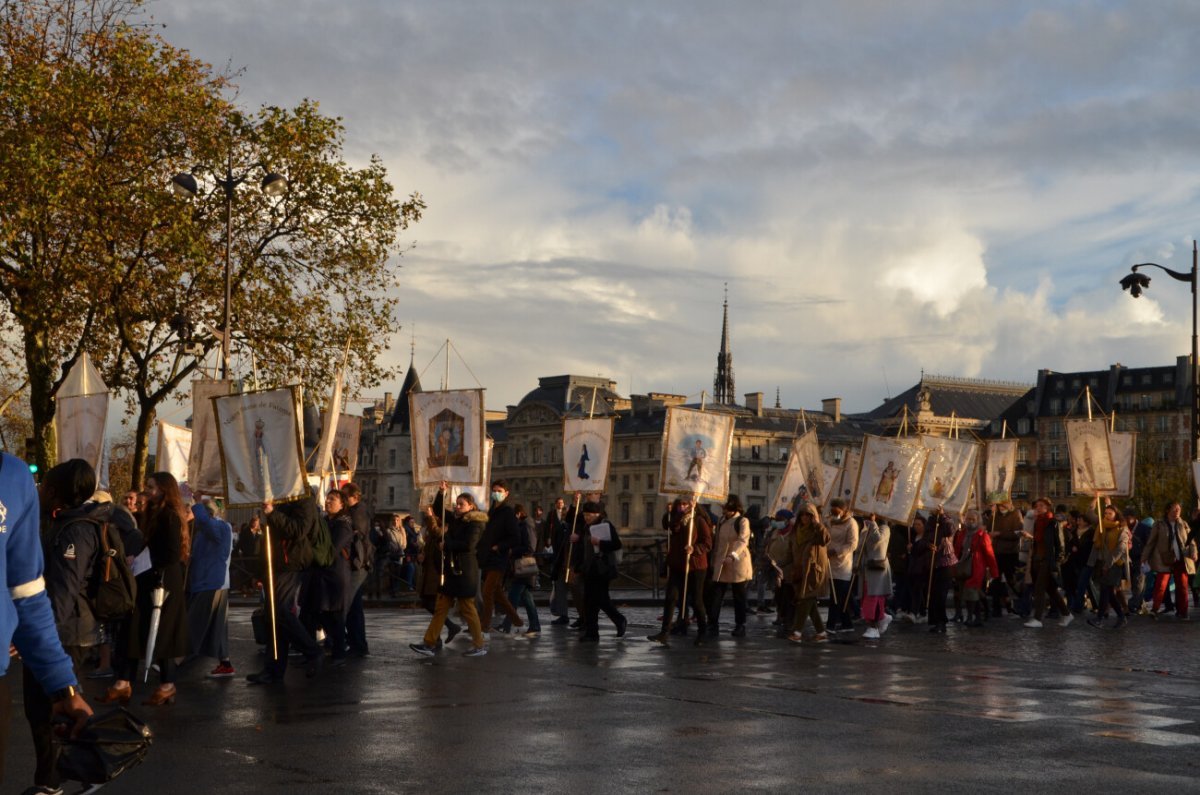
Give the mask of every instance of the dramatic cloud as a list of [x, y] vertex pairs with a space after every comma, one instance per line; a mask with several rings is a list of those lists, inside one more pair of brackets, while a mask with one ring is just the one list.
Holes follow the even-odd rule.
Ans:
[[[1186, 271], [1200, 210], [1199, 71], [1191, 50], [1200, 7], [1190, 3], [1083, 2], [1059, 9], [1031, 1], [807, 4], [468, 2], [217, 0], [202, 4], [163, 0], [149, 6], [169, 40], [216, 64], [240, 68], [241, 101], [287, 105], [309, 96], [346, 121], [351, 158], [381, 154], [400, 193], [420, 190], [430, 203], [426, 219], [409, 231], [394, 356], [403, 363], [414, 327], [419, 369], [449, 337], [472, 371], [452, 364], [452, 386], [484, 382], [492, 408], [515, 402], [543, 375], [571, 372], [609, 375], [625, 390], [695, 394], [712, 388], [725, 283], [728, 287], [738, 392], [780, 392], [785, 406], [815, 408], [822, 397], [843, 396], [847, 410], [865, 410], [929, 372], [1032, 382], [1039, 367], [1060, 370], [1168, 363], [1188, 348], [1191, 294], [1159, 273], [1146, 297], [1133, 301], [1116, 284], [1131, 263], [1151, 260]], [[424, 376], [436, 385], [441, 363]]]

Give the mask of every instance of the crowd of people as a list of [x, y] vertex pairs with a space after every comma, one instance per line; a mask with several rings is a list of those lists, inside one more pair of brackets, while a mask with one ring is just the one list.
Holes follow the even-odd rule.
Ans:
[[[0, 624], [24, 659], [24, 703], [37, 757], [34, 792], [58, 792], [51, 718], [68, 714], [78, 727], [91, 711], [79, 692], [79, 677], [112, 680], [99, 702], [129, 704], [147, 666], [157, 675], [142, 704], [168, 707], [178, 696], [179, 668], [203, 659], [215, 661], [210, 678], [234, 677], [227, 627], [231, 559], [235, 551], [258, 556], [264, 609], [256, 627], [266, 664], [245, 679], [255, 686], [282, 682], [292, 654], [302, 659], [306, 677], [369, 654], [362, 598], [372, 571], [386, 570], [390, 582], [415, 594], [432, 619], [413, 653], [437, 655], [466, 628], [470, 641], [464, 656], [485, 656], [493, 633], [535, 640], [543, 630], [533, 591], [548, 576], [550, 625], [576, 628], [581, 644], [600, 641], [602, 612], [620, 639], [629, 625], [608, 592], [621, 566], [622, 542], [598, 495], [556, 500], [549, 512], [528, 514], [502, 481], [493, 482], [486, 507], [466, 491], [449, 500], [445, 483], [419, 516], [397, 515], [386, 526], [372, 522], [355, 483], [327, 492], [322, 506], [313, 495], [271, 503], [237, 534], [206, 495], [188, 497], [170, 473], [155, 473], [118, 503], [97, 488], [95, 471], [83, 460], [66, 461], [47, 472], [37, 491], [18, 460], [0, 471], [7, 576], [15, 611], [0, 612]], [[751, 611], [772, 616], [777, 637], [796, 643], [819, 643], [862, 626], [862, 639], [880, 641], [894, 620], [944, 633], [952, 623], [974, 629], [1007, 615], [1036, 630], [1052, 619], [1064, 627], [1083, 614], [1094, 627], [1122, 628], [1134, 614], [1188, 621], [1189, 603], [1200, 604], [1196, 574], [1198, 517], [1184, 521], [1180, 503], [1171, 503], [1158, 520], [1106, 503], [1096, 512], [1055, 508], [1043, 497], [1027, 507], [1003, 503], [953, 516], [941, 510], [917, 514], [908, 526], [892, 526], [876, 516], [854, 516], [845, 502], [833, 498], [825, 508], [803, 501], [762, 520], [731, 495], [716, 511], [681, 495], [663, 514], [665, 595], [658, 631], [646, 638], [660, 649], [691, 635], [698, 646], [721, 634], [725, 602], [733, 602], [729, 636], [743, 639]], [[136, 577], [136, 596], [122, 615], [103, 615], [94, 607], [97, 565], [120, 555]]]

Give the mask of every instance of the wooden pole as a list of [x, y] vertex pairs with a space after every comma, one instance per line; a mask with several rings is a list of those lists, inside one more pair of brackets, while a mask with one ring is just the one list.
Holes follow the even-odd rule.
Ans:
[[576, 535], [577, 531], [582, 493], [577, 492], [575, 496], [574, 513], [572, 527], [568, 542], [567, 553], [564, 564], [565, 566], [565, 583], [569, 585], [571, 578], [571, 560], [573, 552], [574, 541], [572, 539]]
[[[694, 518], [696, 507], [696, 495], [694, 495], [691, 504], [688, 520], [688, 532], [687, 543], [685, 547], [685, 567], [682, 592], [680, 598], [680, 621], [686, 623], [687, 616], [686, 611], [687, 600], [688, 596], [687, 585], [690, 569], [691, 548], [694, 538]], [[704, 628], [700, 628], [702, 632]]]
[[272, 661], [278, 661], [279, 657], [277, 638], [274, 585], [271, 537], [271, 532], [269, 524], [264, 517], [264, 525], [263, 532], [267, 565], [267, 597], [272, 649]]

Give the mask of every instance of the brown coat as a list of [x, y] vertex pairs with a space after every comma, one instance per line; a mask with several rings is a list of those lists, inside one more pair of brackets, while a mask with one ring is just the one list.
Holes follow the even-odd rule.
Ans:
[[829, 590], [829, 562], [826, 547], [831, 539], [827, 529], [821, 524], [805, 524], [801, 521], [792, 533], [793, 565], [793, 582], [797, 599], [818, 598], [827, 594]]
[[1004, 514], [995, 509], [996, 513], [993, 527], [989, 528], [991, 532], [994, 552], [998, 554], [1017, 554], [1019, 550], [1020, 538], [1019, 534], [1023, 529], [1023, 518], [1020, 511], [1014, 509]]

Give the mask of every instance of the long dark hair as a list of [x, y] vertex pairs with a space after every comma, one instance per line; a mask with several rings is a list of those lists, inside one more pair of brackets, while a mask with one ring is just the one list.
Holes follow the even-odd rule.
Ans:
[[51, 516], [57, 511], [74, 509], [86, 502], [92, 497], [96, 489], [96, 473], [92, 466], [84, 460], [75, 458], [61, 463], [48, 470], [42, 482], [40, 490], [40, 501], [43, 511]]
[[187, 562], [190, 556], [190, 513], [183, 503], [182, 495], [177, 481], [173, 475], [167, 472], [155, 472], [147, 479], [154, 482], [160, 494], [158, 502], [151, 502], [148, 508], [149, 519], [144, 530], [148, 543], [167, 513], [173, 513], [179, 518], [181, 526], [181, 562]]

